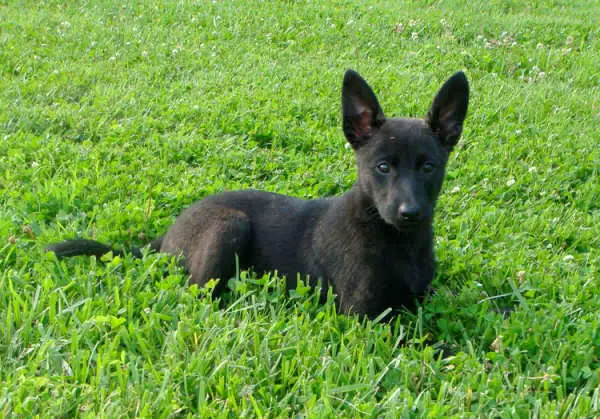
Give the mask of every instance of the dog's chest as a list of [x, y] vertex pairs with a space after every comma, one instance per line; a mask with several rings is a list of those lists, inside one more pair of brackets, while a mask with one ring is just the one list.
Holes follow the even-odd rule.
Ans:
[[329, 248], [328, 256], [323, 260], [330, 282], [338, 296], [341, 308], [345, 311], [350, 311], [377, 314], [389, 307], [395, 308], [411, 304], [415, 296], [422, 294], [432, 280], [434, 269], [433, 254], [426, 236], [421, 240], [403, 241], [383, 236], [358, 234], [348, 236], [348, 240], [341, 245]]

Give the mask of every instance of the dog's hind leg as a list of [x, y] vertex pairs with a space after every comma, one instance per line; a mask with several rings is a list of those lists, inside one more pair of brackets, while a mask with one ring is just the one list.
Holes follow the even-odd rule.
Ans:
[[[251, 224], [246, 214], [240, 211], [224, 208], [203, 208], [201, 219], [196, 218], [192, 229], [189, 224], [183, 223], [183, 227], [188, 227], [187, 231], [178, 238], [185, 236], [186, 240], [178, 245], [176, 237], [172, 246], [183, 250], [184, 262], [190, 276], [190, 284], [197, 284], [203, 287], [210, 279], [219, 279], [219, 282], [213, 292], [216, 296], [224, 289], [229, 279], [236, 275], [236, 257], [238, 258], [240, 270], [246, 268], [246, 257], [250, 243], [251, 233]], [[171, 248], [169, 232], [163, 241], [163, 245], [161, 250], [165, 251], [165, 245]]]

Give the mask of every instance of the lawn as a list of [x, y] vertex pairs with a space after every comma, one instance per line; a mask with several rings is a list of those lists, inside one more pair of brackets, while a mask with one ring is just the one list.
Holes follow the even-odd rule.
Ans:
[[[516, 0], [430, 1], [180, 1], [150, 2], [0, 1], [0, 416], [46, 416], [359, 417], [578, 417], [600, 415], [600, 31], [600, 3], [586, 0], [520, 1]], [[58, 259], [42, 250], [47, 244], [71, 237], [95, 238], [124, 248], [143, 244], [166, 231], [178, 213], [194, 201], [215, 192], [252, 187], [307, 198], [340, 195], [355, 181], [354, 153], [346, 147], [340, 124], [340, 96], [343, 71], [356, 68], [374, 88], [387, 115], [424, 116], [437, 89], [455, 70], [465, 70], [473, 92], [463, 138], [452, 156], [435, 220], [438, 275], [433, 283], [437, 291], [414, 312], [403, 311], [391, 325], [336, 313], [333, 296], [321, 306], [316, 293], [302, 286], [287, 296], [278, 276], [241, 272], [221, 299], [211, 299], [210, 290], [187, 286], [186, 274], [167, 256]]]

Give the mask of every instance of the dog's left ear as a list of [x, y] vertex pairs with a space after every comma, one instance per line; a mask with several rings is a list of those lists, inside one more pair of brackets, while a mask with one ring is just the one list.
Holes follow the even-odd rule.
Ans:
[[426, 116], [425, 120], [433, 131], [438, 134], [440, 143], [450, 152], [457, 143], [462, 131], [463, 123], [467, 113], [469, 98], [469, 84], [464, 72], [457, 72], [446, 81], [437, 94]]

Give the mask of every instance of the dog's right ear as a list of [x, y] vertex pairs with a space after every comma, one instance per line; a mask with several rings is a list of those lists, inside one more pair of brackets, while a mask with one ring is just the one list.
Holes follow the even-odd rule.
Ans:
[[363, 145], [373, 136], [374, 130], [380, 127], [385, 121], [385, 116], [373, 91], [364, 79], [356, 72], [352, 70], [347, 70], [344, 76], [342, 92], [342, 103], [343, 125], [344, 133], [348, 141], [355, 150]]

